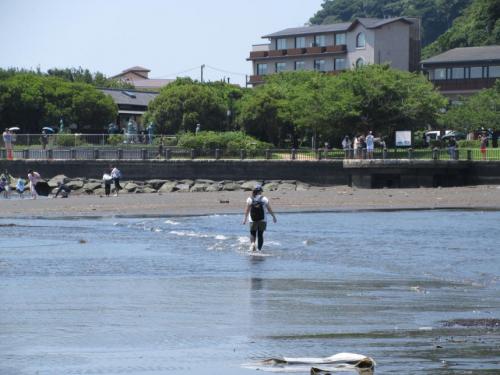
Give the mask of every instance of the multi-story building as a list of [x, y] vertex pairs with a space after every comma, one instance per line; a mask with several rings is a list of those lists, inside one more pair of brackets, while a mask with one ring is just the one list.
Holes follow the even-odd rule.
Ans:
[[362, 65], [387, 63], [394, 68], [407, 71], [416, 71], [419, 67], [421, 46], [420, 41], [420, 20], [416, 18], [400, 17], [387, 19], [359, 18], [353, 22], [292, 28], [287, 29], [267, 35], [262, 37], [269, 39], [270, 43], [254, 45], [248, 60], [253, 62], [253, 73], [248, 83], [255, 85], [263, 82], [264, 76], [275, 73], [300, 70], [314, 70], [326, 72], [336, 72]]
[[169, 79], [157, 79], [149, 78], [149, 74], [150, 70], [139, 66], [134, 67], [130, 68], [123, 71], [119, 74], [112, 77], [111, 78], [120, 80], [134, 85], [135, 89], [139, 90], [158, 91], [163, 87], [174, 81], [175, 80]]
[[452, 99], [462, 96], [470, 95], [482, 89], [491, 88], [494, 84], [496, 79], [500, 79], [500, 46], [495, 45], [491, 46], [456, 48], [422, 61], [421, 63], [422, 71], [427, 75], [429, 79], [439, 90], [444, 95]]

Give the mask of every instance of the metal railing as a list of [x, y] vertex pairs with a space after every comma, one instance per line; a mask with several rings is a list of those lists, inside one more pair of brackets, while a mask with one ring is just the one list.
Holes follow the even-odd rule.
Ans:
[[[176, 147], [136, 144], [132, 148], [131, 144], [103, 145], [94, 144], [81, 146], [61, 146], [53, 147], [48, 145], [44, 148], [39, 146], [35, 147], [16, 145], [13, 151], [13, 159], [38, 160], [148, 160], [154, 159], [165, 160], [215, 160], [222, 159], [245, 160], [281, 160], [285, 161], [361, 159], [404, 159], [427, 160], [467, 160], [471, 161], [488, 160], [500, 160], [500, 148], [490, 148], [485, 150], [477, 149], [458, 149], [454, 150], [444, 149], [375, 149], [371, 154], [365, 149], [354, 150], [330, 149], [267, 149], [263, 150], [227, 149], [191, 149]], [[0, 159], [6, 159], [8, 155], [6, 148], [0, 148]]]

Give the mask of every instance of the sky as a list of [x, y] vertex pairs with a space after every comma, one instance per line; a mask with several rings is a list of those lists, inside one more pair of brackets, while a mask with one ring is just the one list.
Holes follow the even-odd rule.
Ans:
[[261, 36], [287, 28], [303, 26], [321, 7], [322, 0], [105, 0], [0, 0], [0, 68], [19, 68], [47, 70], [51, 68], [82, 68], [111, 77], [130, 67], [141, 66], [151, 70], [149, 78], [174, 78], [184, 75], [200, 80], [201, 65], [205, 64], [204, 79], [213, 81], [228, 78], [234, 83], [245, 85], [245, 74], [252, 74], [251, 63], [247, 60], [253, 44], [267, 43]]

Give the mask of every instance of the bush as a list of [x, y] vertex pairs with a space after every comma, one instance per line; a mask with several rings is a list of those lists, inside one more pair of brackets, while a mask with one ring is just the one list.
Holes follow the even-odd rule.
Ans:
[[458, 147], [463, 148], [480, 148], [480, 143], [482, 143], [478, 140], [459, 140], [461, 141], [457, 141]]
[[120, 134], [111, 134], [113, 135], [109, 135], [107, 142], [111, 145], [115, 145], [122, 144], [124, 141], [124, 135]]
[[69, 147], [79, 146], [83, 144], [83, 140], [78, 136], [80, 135], [72, 134], [57, 134], [50, 137], [54, 137], [54, 141], [53, 144], [56, 145], [60, 146]]
[[238, 149], [255, 150], [272, 148], [271, 144], [260, 141], [242, 132], [219, 132], [208, 131], [204, 132], [200, 132], [196, 135], [192, 133], [185, 133], [179, 136], [178, 146], [183, 148], [204, 149], [217, 149], [240, 150]]

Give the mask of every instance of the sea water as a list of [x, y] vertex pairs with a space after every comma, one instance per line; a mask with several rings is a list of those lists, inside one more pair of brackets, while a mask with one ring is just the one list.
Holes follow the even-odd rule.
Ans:
[[0, 219], [0, 375], [26, 374], [253, 374], [243, 365], [271, 357], [325, 357], [341, 352], [351, 352], [370, 356], [377, 361], [376, 374], [425, 374], [500, 373], [500, 328], [490, 323], [500, 317], [500, 212], [454, 211], [405, 211], [399, 212], [308, 213], [278, 215], [278, 224], [269, 223], [262, 256], [254, 256], [248, 252], [247, 226], [241, 225], [242, 215], [221, 215], [190, 217], [50, 219]]

